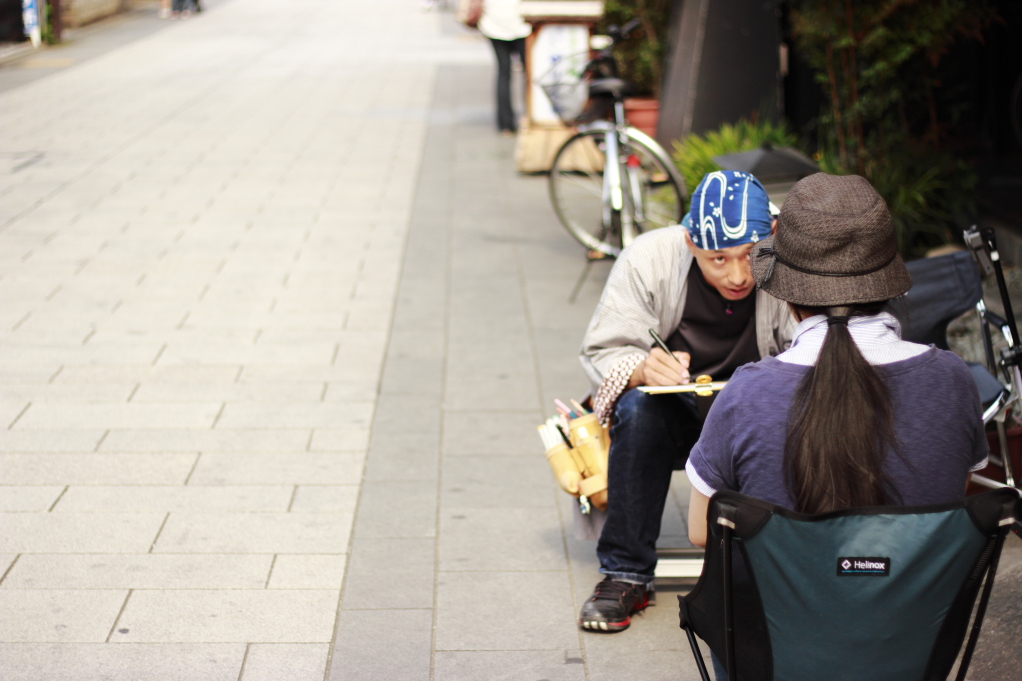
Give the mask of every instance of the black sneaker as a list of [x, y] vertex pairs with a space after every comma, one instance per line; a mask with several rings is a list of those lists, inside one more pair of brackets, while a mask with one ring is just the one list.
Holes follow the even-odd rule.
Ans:
[[582, 607], [578, 623], [585, 629], [606, 632], [619, 632], [630, 626], [630, 615], [643, 610], [650, 604], [649, 591], [644, 585], [614, 580], [610, 577], [606, 577], [596, 587], [591, 597]]

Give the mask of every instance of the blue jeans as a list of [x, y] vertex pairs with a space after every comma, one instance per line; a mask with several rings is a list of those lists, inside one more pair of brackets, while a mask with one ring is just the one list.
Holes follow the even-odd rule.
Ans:
[[693, 395], [648, 395], [634, 388], [622, 395], [615, 404], [609, 459], [607, 517], [597, 548], [601, 572], [616, 579], [649, 585], [653, 580], [656, 563], [656, 545], [673, 469], [683, 464], [701, 432], [702, 422]]

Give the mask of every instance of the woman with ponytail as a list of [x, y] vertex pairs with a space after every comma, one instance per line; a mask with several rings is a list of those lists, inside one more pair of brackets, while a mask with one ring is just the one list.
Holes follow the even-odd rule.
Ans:
[[896, 249], [894, 230], [886, 204], [865, 179], [857, 176], [831, 176], [820, 173], [801, 180], [790, 192], [781, 211], [776, 235], [760, 241], [750, 254], [753, 275], [759, 287], [787, 303], [798, 323], [790, 350], [738, 369], [714, 403], [685, 469], [693, 487], [689, 510], [689, 536], [697, 546], [705, 543], [707, 502], [716, 490], [731, 489], [799, 512], [815, 514], [850, 507], [948, 502], [963, 497], [969, 473], [986, 465], [987, 448], [978, 393], [967, 365], [953, 353], [900, 340], [898, 320], [884, 310], [885, 303], [909, 290], [912, 281]]

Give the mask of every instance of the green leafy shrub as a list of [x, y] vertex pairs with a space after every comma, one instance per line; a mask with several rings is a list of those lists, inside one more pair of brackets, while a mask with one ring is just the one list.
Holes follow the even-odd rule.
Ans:
[[940, 61], [958, 38], [981, 39], [983, 30], [998, 17], [990, 0], [854, 0], [790, 0], [792, 27], [799, 52], [812, 68], [826, 98], [818, 127], [821, 168], [834, 174], [857, 173], [867, 178], [888, 203], [898, 231], [898, 240], [903, 256], [912, 257], [951, 238], [952, 227], [969, 222], [975, 211], [973, 195], [977, 174], [959, 154], [951, 132], [961, 108], [954, 103], [954, 94], [941, 91]]
[[779, 147], [784, 146], [797, 147], [798, 138], [783, 125], [767, 121], [741, 119], [733, 125], [724, 123], [719, 129], [702, 135], [692, 134], [673, 143], [673, 160], [684, 177], [690, 196], [705, 174], [722, 169], [712, 159], [716, 156], [753, 150], [760, 147], [765, 143]]

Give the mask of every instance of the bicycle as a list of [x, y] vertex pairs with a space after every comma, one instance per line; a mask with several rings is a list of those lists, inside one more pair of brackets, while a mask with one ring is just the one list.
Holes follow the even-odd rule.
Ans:
[[[554, 110], [564, 123], [578, 131], [562, 145], [555, 155], [548, 177], [550, 197], [558, 218], [573, 237], [589, 249], [589, 260], [615, 257], [641, 233], [680, 222], [686, 197], [685, 184], [669, 155], [654, 139], [626, 123], [623, 100], [635, 90], [631, 84], [619, 78], [612, 48], [640, 24], [637, 19], [620, 28], [612, 27], [607, 36], [593, 36], [590, 40], [591, 51], [567, 57], [555, 63], [537, 82], [547, 95]], [[603, 119], [612, 104], [612, 120]]]

